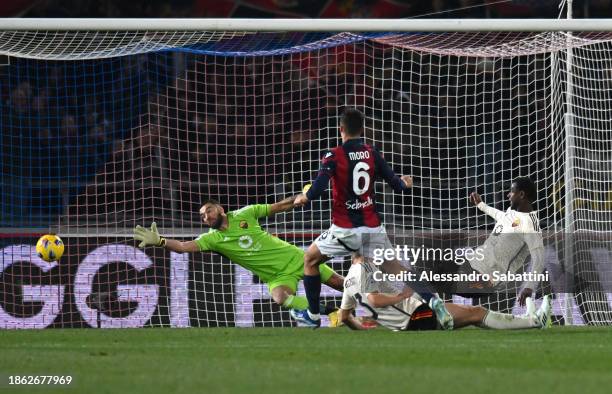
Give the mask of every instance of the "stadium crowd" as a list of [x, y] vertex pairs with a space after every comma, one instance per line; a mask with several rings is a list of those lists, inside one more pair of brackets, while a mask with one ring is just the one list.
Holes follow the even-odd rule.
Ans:
[[[366, 138], [377, 145], [391, 162], [402, 164], [397, 171], [411, 173], [418, 179], [471, 179], [471, 183], [488, 185], [484, 193], [496, 193], [499, 179], [505, 179], [501, 162], [514, 160], [517, 167], [546, 140], [537, 135], [546, 129], [546, 89], [538, 89], [535, 97], [525, 90], [523, 83], [543, 84], [545, 66], [531, 71], [527, 65], [509, 63], [502, 67], [503, 78], [489, 72], [487, 63], [467, 61], [456, 65], [440, 63], [425, 53], [403, 60], [399, 49], [383, 48], [374, 44], [361, 44], [275, 57], [231, 58], [185, 54], [151, 54], [97, 61], [48, 63], [14, 58], [9, 66], [0, 67], [2, 132], [2, 186], [0, 207], [4, 224], [22, 225], [46, 212], [50, 221], [59, 215], [82, 219], [86, 205], [99, 212], [101, 206], [110, 207], [127, 197], [125, 190], [144, 189], [156, 197], [146, 203], [152, 207], [169, 200], [182, 202], [179, 210], [188, 214], [203, 195], [222, 199], [231, 194], [230, 208], [259, 200], [273, 193], [282, 194], [296, 191], [315, 174], [321, 150], [336, 143], [336, 117], [344, 107], [364, 108], [368, 120]], [[81, 1], [57, 7], [51, 16], [162, 16], [187, 16], [195, 3], [187, 0], [168, 7], [164, 1], [126, 3]], [[492, 139], [483, 125], [494, 123], [493, 114], [508, 120], [499, 127], [509, 131], [499, 140]], [[430, 184], [425, 189], [441, 195], [422, 195], [426, 199], [457, 201], [444, 185]], [[25, 16], [47, 15], [57, 2], [50, 0], [37, 3]], [[505, 100], [496, 100], [485, 84], [502, 82], [509, 93]], [[478, 16], [483, 7], [466, 8], [461, 16]], [[478, 5], [479, 1], [450, 2], [454, 8]], [[238, 184], [245, 188], [241, 199], [229, 191]], [[445, 2], [432, 2], [433, 11], [450, 8]], [[467, 161], [456, 163], [458, 157], [471, 157]], [[534, 132], [513, 133], [517, 128]], [[116, 206], [115, 211], [130, 211]]]
[[[121, 60], [101, 60], [82, 67], [67, 63], [53, 67], [30, 61], [13, 66], [23, 71], [7, 77], [2, 115], [6, 129], [2, 145], [5, 182], [18, 184], [15, 203], [36, 211], [55, 207], [55, 213], [65, 212], [65, 205], [81, 208], [69, 210], [70, 216], [82, 218], [86, 205], [97, 209], [109, 199], [109, 187], [159, 190], [159, 199], [170, 199], [169, 189], [179, 193], [178, 200], [188, 205], [179, 210], [191, 213], [203, 194], [223, 199], [234, 186], [241, 185], [246, 192], [231, 204], [241, 205], [266, 198], [272, 192], [283, 194], [298, 191], [317, 171], [320, 151], [334, 144], [338, 138], [335, 120], [344, 107], [364, 107], [368, 121], [366, 139], [379, 147], [392, 162], [404, 164], [397, 169], [421, 179], [473, 179], [492, 186], [495, 180], [481, 178], [501, 171], [499, 154], [512, 161], [528, 156], [527, 152], [517, 155], [506, 147], [529, 148], [532, 141], [545, 141], [526, 132], [522, 138], [511, 135], [517, 128], [546, 130], [544, 90], [535, 98], [522, 88], [511, 89], [506, 102], [497, 102], [483, 82], [497, 83], [484, 65], [468, 59], [461, 65], [441, 65], [430, 61], [428, 55], [402, 62], [398, 55], [393, 62], [384, 59], [393, 49], [375, 48], [368, 43], [321, 50], [316, 57], [308, 53], [269, 57], [235, 58], [195, 55], [180, 57], [185, 69], [175, 74], [175, 58], [164, 53], [127, 57]], [[517, 111], [527, 115], [516, 124], [501, 125], [509, 132], [502, 141], [492, 141], [484, 125], [493, 122], [493, 114], [507, 120]], [[515, 73], [509, 63], [501, 82], [521, 87], [521, 82], [544, 83], [543, 69]], [[440, 75], [439, 79], [420, 81], [423, 75]], [[50, 187], [58, 193], [55, 197], [44, 191]], [[453, 195], [437, 196], [452, 200]]]

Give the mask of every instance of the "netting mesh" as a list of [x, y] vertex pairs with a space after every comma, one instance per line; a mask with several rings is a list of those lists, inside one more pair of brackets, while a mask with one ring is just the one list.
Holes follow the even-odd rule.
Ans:
[[23, 58], [51, 60], [77, 60], [109, 58], [163, 51], [178, 51], [225, 56], [261, 56], [303, 52], [368, 40], [403, 48], [446, 55], [492, 57], [507, 57], [541, 53], [546, 53], [608, 41], [612, 33], [606, 32], [586, 32], [576, 33], [552, 32], [533, 33], [525, 32], [507, 32], [391, 33], [375, 33], [369, 32], [355, 33], [291, 32], [165, 31], [0, 31], [0, 54]]
[[[204, 231], [197, 212], [203, 199], [216, 198], [229, 210], [253, 203], [271, 203], [297, 192], [315, 176], [323, 152], [339, 143], [337, 124], [344, 107], [356, 107], [367, 115], [365, 139], [379, 148], [397, 173], [414, 175], [416, 186], [410, 195], [395, 195], [386, 185], [377, 184], [381, 209], [388, 230], [417, 240], [424, 236], [462, 240], [456, 235], [475, 230], [490, 230], [493, 223], [468, 203], [469, 192], [478, 191], [489, 205], [507, 209], [506, 193], [514, 177], [529, 174], [538, 186], [537, 206], [547, 246], [549, 272], [571, 272], [571, 288], [545, 283], [542, 291], [577, 293], [574, 298], [557, 293], [554, 313], [579, 323], [610, 324], [608, 295], [611, 269], [606, 238], [612, 220], [610, 110], [610, 37], [608, 33], [456, 33], [434, 34], [215, 33], [173, 32], [137, 33], [97, 33], [1, 32], [0, 53], [9, 55], [10, 64], [0, 67], [4, 101], [2, 108], [2, 185], [3, 267], [1, 275], [0, 326], [7, 328], [62, 326], [131, 327], [145, 325], [198, 326], [292, 325], [287, 314], [271, 301], [265, 286], [247, 271], [214, 254], [179, 254], [156, 250], [138, 251], [130, 238], [133, 226], [156, 221], [164, 236], [190, 240]], [[267, 230], [303, 247], [330, 224], [328, 196], [308, 207], [263, 221]], [[60, 264], [43, 263], [31, 251], [30, 228], [57, 231], [68, 245], [66, 255]], [[476, 300], [493, 309], [520, 311], [514, 306], [516, 287]], [[343, 274], [349, 262], [338, 260], [331, 265]], [[603, 237], [572, 239], [576, 233], [595, 233]], [[326, 290], [329, 301], [340, 294]], [[574, 49], [568, 63], [568, 48]]]

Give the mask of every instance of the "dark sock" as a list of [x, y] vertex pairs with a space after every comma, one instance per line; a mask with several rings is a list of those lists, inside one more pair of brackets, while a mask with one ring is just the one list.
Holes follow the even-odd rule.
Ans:
[[424, 301], [428, 304], [431, 299], [435, 297], [433, 293], [424, 292], [420, 292], [418, 293]]
[[320, 314], [320, 296], [321, 286], [320, 275], [304, 275], [303, 281], [307, 299], [309, 304], [309, 311], [313, 314]]
[[420, 295], [423, 300], [427, 303], [433, 298], [437, 297], [431, 292], [432, 286], [428, 283], [424, 281], [417, 281], [410, 283], [405, 283], [405, 286], [412, 288], [412, 290]]
[[320, 305], [320, 313], [324, 315], [328, 315], [333, 312], [336, 311], [337, 308], [332, 304], [328, 304], [321, 302]]

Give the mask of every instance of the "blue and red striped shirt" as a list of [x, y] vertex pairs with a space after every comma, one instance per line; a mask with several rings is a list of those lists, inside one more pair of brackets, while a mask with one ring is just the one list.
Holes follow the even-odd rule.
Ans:
[[407, 189], [404, 183], [394, 172], [378, 150], [357, 138], [349, 140], [325, 153], [318, 175], [307, 195], [309, 200], [318, 199], [327, 188], [330, 181], [332, 185], [332, 223], [342, 228], [367, 227], [377, 227], [381, 225], [380, 217], [376, 208], [374, 182], [378, 177], [382, 177], [396, 192], [402, 192]]

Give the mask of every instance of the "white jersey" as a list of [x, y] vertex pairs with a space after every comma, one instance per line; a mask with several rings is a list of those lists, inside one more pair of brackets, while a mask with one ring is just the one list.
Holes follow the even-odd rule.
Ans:
[[394, 305], [380, 308], [375, 308], [368, 303], [367, 296], [371, 293], [379, 293], [391, 295], [396, 295], [400, 292], [389, 284], [384, 282], [374, 280], [373, 273], [379, 270], [377, 266], [372, 263], [365, 262], [361, 264], [352, 264], [344, 280], [344, 286], [341, 309], [347, 310], [354, 309], [359, 305], [369, 311], [374, 319], [380, 324], [388, 328], [395, 330], [401, 330], [406, 328], [410, 320], [411, 315], [415, 309], [423, 303], [421, 299], [415, 295]]
[[[531, 271], [541, 273], [544, 267], [544, 249], [537, 211], [526, 213], [517, 211], [510, 208], [504, 212], [488, 206], [483, 201], [477, 205], [479, 209], [495, 219], [496, 223], [491, 234], [480, 248], [483, 258], [474, 257], [469, 263], [473, 268], [481, 273], [491, 275], [495, 270], [504, 274], [508, 272], [514, 273], [523, 267], [529, 255], [531, 255], [532, 264]], [[524, 286], [536, 290], [538, 282], [527, 282]]]

